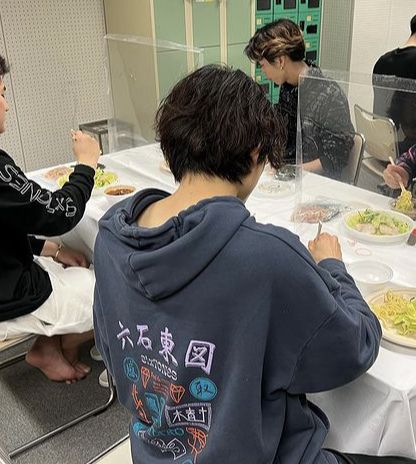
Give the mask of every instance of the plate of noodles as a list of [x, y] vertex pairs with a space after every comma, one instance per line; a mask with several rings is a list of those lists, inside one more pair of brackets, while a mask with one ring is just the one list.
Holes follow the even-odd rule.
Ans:
[[399, 288], [397, 289], [385, 290], [374, 293], [368, 296], [366, 300], [372, 310], [378, 318], [382, 326], [383, 334], [383, 338], [393, 343], [412, 348], [416, 348], [416, 288]]
[[[116, 173], [102, 169], [103, 168], [97, 168], [95, 172], [93, 194], [97, 194], [104, 193], [104, 189], [111, 185], [115, 184], [118, 180], [118, 176]], [[68, 182], [70, 174], [74, 171], [72, 170], [66, 174], [59, 177], [56, 182], [59, 188], [62, 188], [65, 183]]]
[[416, 200], [412, 196], [411, 192], [407, 190], [403, 190], [403, 191], [397, 199], [391, 201], [390, 204], [393, 210], [397, 211], [406, 215], [410, 217], [414, 220], [416, 219]]

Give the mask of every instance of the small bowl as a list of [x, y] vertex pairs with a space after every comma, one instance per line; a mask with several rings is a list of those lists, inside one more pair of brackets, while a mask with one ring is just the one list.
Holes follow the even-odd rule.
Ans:
[[354, 279], [358, 288], [359, 288], [363, 295], [366, 295], [381, 290], [386, 287], [388, 283], [392, 280], [393, 274], [391, 267], [381, 262], [369, 260], [359, 261], [347, 265], [348, 271]]
[[107, 187], [104, 191], [104, 194], [110, 204], [114, 204], [134, 194], [136, 190], [136, 187], [129, 185], [117, 185], [119, 184]]

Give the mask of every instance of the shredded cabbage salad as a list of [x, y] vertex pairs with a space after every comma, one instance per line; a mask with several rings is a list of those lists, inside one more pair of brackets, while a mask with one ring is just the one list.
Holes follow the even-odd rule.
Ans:
[[[102, 188], [110, 185], [117, 181], [118, 177], [116, 173], [104, 170], [100, 168], [97, 168], [95, 173], [94, 180], [94, 189]], [[69, 173], [58, 178], [57, 183], [60, 188], [69, 180], [69, 177], [72, 172]]]
[[[409, 224], [385, 212], [379, 211], [375, 211], [370, 209], [366, 209], [363, 211], [358, 211], [355, 213], [348, 216], [346, 223], [353, 229], [373, 235], [392, 235], [405, 233], [410, 231], [410, 227]], [[362, 227], [364, 225], [368, 225], [366, 228]]]

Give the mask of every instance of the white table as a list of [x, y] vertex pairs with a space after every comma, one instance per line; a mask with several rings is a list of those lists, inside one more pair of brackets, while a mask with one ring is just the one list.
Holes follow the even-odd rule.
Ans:
[[[346, 452], [386, 455], [395, 454], [416, 458], [416, 350], [402, 348], [383, 341], [378, 359], [369, 371], [359, 379], [341, 388], [328, 392], [310, 395], [310, 399], [322, 408], [330, 419], [331, 429], [326, 442], [326, 446]], [[394, 271], [393, 283], [399, 286], [416, 287], [416, 247], [410, 247], [404, 243], [385, 246], [360, 243], [349, 238], [342, 226], [340, 218], [324, 224], [324, 230], [339, 235], [342, 246], [344, 261], [348, 263], [362, 259], [374, 259], [387, 263]], [[172, 174], [160, 169], [162, 158], [157, 144], [127, 150], [101, 157], [101, 162], [119, 174], [120, 182], [133, 184], [139, 189], [150, 187], [160, 188], [172, 192], [175, 187]], [[267, 195], [256, 189], [247, 202], [248, 208], [258, 221], [271, 223], [286, 227], [298, 233], [304, 243], [316, 234], [316, 225], [294, 226], [290, 219], [298, 195], [278, 196]], [[308, 173], [303, 176], [302, 189], [302, 201], [322, 196], [338, 201], [387, 209], [389, 198], [312, 174]], [[88, 204], [84, 218], [75, 229], [63, 237], [64, 242], [81, 250], [91, 257], [97, 230], [97, 221], [110, 206], [104, 196], [93, 196]], [[46, 187], [50, 186], [38, 171], [29, 175]], [[264, 173], [259, 184], [272, 180], [268, 173]]]

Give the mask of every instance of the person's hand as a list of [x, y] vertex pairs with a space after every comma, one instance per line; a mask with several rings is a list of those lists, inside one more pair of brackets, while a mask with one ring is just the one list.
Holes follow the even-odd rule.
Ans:
[[77, 160], [80, 164], [84, 164], [96, 169], [98, 160], [101, 153], [98, 142], [92, 137], [79, 130], [77, 131], [72, 131], [71, 134], [73, 142], [73, 151], [75, 156]]
[[55, 261], [64, 265], [64, 267], [82, 267], [87, 268], [89, 267], [89, 263], [86, 257], [82, 253], [67, 247], [61, 246], [57, 251], [54, 257]]
[[406, 170], [402, 166], [394, 165], [390, 163], [384, 171], [383, 176], [385, 181], [388, 186], [394, 189], [400, 188], [399, 181], [405, 186], [407, 186], [409, 179], [409, 175]]
[[308, 246], [310, 252], [316, 263], [328, 258], [332, 258], [342, 260], [342, 254], [340, 245], [337, 237], [333, 235], [326, 233], [321, 233], [318, 237], [313, 240], [309, 241]]

